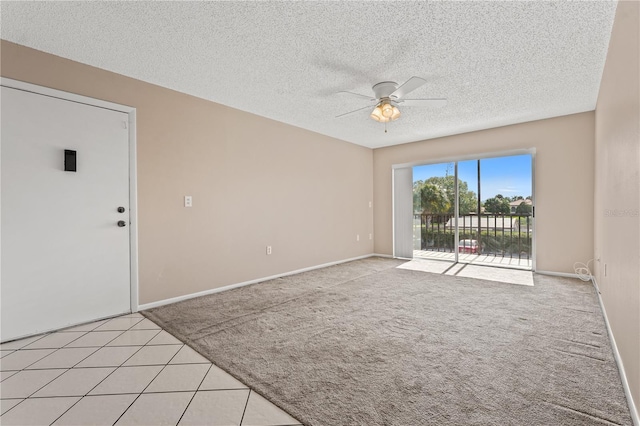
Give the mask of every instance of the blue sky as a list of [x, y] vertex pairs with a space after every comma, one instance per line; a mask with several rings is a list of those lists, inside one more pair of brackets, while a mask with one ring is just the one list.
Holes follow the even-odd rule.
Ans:
[[[517, 195], [526, 197], [532, 194], [531, 167], [531, 155], [519, 155], [517, 156], [499, 157], [480, 160], [481, 176], [481, 200], [484, 201], [498, 194], [511, 197]], [[453, 176], [454, 170], [454, 162], [413, 167], [413, 181], [425, 180], [433, 176], [445, 176], [446, 172]], [[477, 193], [477, 160], [459, 162], [459, 178], [468, 183], [469, 189]]]

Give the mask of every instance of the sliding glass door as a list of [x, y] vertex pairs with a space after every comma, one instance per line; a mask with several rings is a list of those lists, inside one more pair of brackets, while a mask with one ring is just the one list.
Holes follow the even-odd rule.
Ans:
[[531, 269], [533, 264], [533, 159], [531, 154], [488, 158], [433, 164], [413, 167], [413, 257], [448, 260], [458, 262], [484, 264], [526, 269]]
[[485, 262], [506, 266], [522, 267], [531, 269], [532, 262], [533, 216], [532, 155], [519, 155], [503, 157], [489, 158], [478, 160], [480, 183], [480, 197], [482, 201], [482, 210], [480, 227], [480, 245], [482, 249], [482, 254], [486, 256]]
[[437, 253], [452, 253], [455, 248], [452, 223], [451, 219], [455, 217], [455, 202], [456, 198], [455, 181], [455, 163], [441, 163], [414, 168], [413, 197], [414, 213], [413, 230], [414, 250], [429, 251], [434, 258]]

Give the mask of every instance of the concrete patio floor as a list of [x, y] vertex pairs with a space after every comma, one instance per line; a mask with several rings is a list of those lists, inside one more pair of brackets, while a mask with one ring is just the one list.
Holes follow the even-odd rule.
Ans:
[[[461, 263], [467, 263], [477, 265], [491, 266], [525, 270], [532, 270], [532, 260], [523, 258], [521, 259], [489, 255], [461, 253], [460, 252], [458, 262]], [[442, 252], [427, 250], [413, 250], [413, 259], [420, 259], [441, 260], [455, 262], [455, 253], [451, 252]]]

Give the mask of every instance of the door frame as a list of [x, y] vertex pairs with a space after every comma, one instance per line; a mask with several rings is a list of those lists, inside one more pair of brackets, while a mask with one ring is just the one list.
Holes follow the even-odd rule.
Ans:
[[[392, 164], [392, 177], [395, 169], [444, 163], [455, 163], [455, 175], [457, 179], [457, 163], [470, 160], [479, 160], [498, 157], [521, 155], [531, 155], [532, 177], [532, 193], [531, 195], [534, 208], [532, 216], [532, 266], [531, 271], [536, 273], [537, 267], [537, 256], [536, 241], [537, 227], [535, 217], [536, 195], [536, 148], [520, 148], [516, 149], [497, 151], [487, 151], [479, 153], [450, 156], [435, 157], [420, 161], [421, 160], [402, 163]], [[392, 229], [395, 248], [395, 217], [392, 216]], [[393, 192], [393, 179], [392, 181], [392, 201], [396, 195]], [[457, 252], [457, 237], [456, 240], [456, 262], [458, 257]], [[456, 197], [456, 210], [457, 208], [457, 195]]]
[[11, 88], [23, 91], [100, 108], [116, 111], [128, 114], [129, 146], [129, 206], [130, 210], [129, 245], [130, 269], [130, 309], [133, 313], [138, 311], [138, 266], [137, 193], [137, 165], [136, 154], [137, 150], [136, 129], [136, 108], [84, 96], [3, 77], [0, 77], [0, 86]]
[[[396, 241], [397, 243], [397, 231], [396, 227], [397, 213], [398, 204], [396, 182], [397, 178], [395, 173], [400, 170], [408, 170], [411, 174], [411, 179], [413, 179], [413, 172], [412, 168], [408, 167], [404, 168], [394, 167], [392, 169], [392, 242], [393, 246], [392, 257], [400, 259], [413, 259], [413, 254], [409, 257], [399, 256], [397, 252]], [[411, 244], [412, 248], [411, 253], [413, 253], [413, 236], [412, 238]], [[411, 221], [411, 225], [413, 228], [413, 215]], [[413, 198], [411, 198], [411, 207], [413, 204]], [[411, 213], [413, 213], [413, 208], [411, 208]]]

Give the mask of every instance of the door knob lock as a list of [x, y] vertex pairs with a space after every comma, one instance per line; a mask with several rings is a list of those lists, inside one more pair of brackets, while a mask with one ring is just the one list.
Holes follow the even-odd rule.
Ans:
[[125, 208], [123, 207], [118, 207], [117, 210], [119, 213], [123, 213], [125, 212]]
[[121, 220], [117, 222], [118, 227], [124, 227], [126, 226], [126, 222], [122, 220]]

